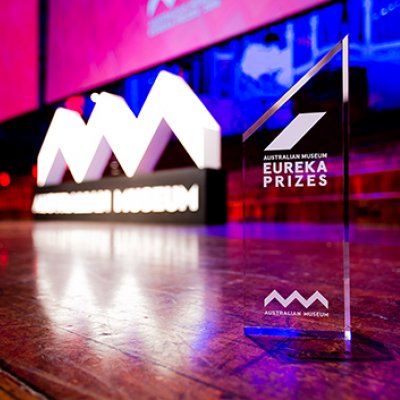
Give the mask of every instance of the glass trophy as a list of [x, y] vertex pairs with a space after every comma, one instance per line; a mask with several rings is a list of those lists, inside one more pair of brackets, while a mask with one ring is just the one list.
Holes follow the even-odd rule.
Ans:
[[[349, 80], [348, 37], [345, 37], [302, 77], [268, 110], [243, 134], [243, 192], [245, 272], [244, 276], [245, 304], [245, 334], [297, 338], [336, 339], [350, 340], [349, 223]], [[286, 118], [287, 123], [279, 125]]]

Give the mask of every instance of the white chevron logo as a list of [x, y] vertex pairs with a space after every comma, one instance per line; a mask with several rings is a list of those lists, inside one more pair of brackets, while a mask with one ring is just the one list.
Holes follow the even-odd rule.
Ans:
[[265, 151], [270, 151], [289, 150], [293, 148], [311, 129], [327, 112], [317, 112], [315, 113], [300, 113], [265, 149]]
[[177, 0], [148, 0], [147, 7], [147, 15], [149, 16], [153, 16], [155, 13], [159, 4], [159, 3], [163, 2], [168, 8], [172, 8], [175, 5], [176, 1]]
[[38, 186], [54, 185], [62, 182], [63, 176], [68, 165], [73, 178], [77, 183], [101, 178], [113, 151], [125, 174], [130, 177], [137, 173], [148, 173], [153, 171], [173, 132], [191, 157], [199, 169], [208, 168], [219, 169], [221, 164], [221, 138], [219, 125], [200, 100], [182, 78], [162, 70], [158, 76], [137, 118], [132, 112], [122, 97], [104, 92], [97, 96], [96, 104], [86, 125], [77, 112], [61, 108], [57, 109], [53, 118], [38, 156], [38, 173], [37, 182]]
[[313, 304], [316, 300], [320, 301], [322, 305], [329, 309], [329, 303], [327, 299], [318, 291], [317, 291], [307, 300], [296, 290], [286, 299], [283, 297], [281, 295], [277, 290], [273, 290], [264, 300], [264, 307], [266, 307], [271, 301], [276, 300], [283, 306], [286, 308], [296, 299], [306, 308]]

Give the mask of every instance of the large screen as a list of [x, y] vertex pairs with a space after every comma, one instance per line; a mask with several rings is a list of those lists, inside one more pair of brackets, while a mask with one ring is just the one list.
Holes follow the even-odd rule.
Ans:
[[[133, 111], [138, 114], [160, 70], [165, 69], [183, 76], [221, 126], [223, 135], [241, 134], [269, 108], [319, 60], [348, 33], [350, 40], [350, 80], [352, 121], [356, 124], [368, 115], [376, 119], [376, 113], [391, 112], [400, 108], [400, 28], [400, 1], [396, 4], [391, 0], [349, 0], [345, 3], [334, 2], [325, 6], [267, 26], [197, 52], [134, 75], [124, 80], [125, 88], [124, 95]], [[335, 100], [340, 83], [341, 62], [329, 64], [331, 71], [326, 71], [313, 86], [308, 87], [310, 108], [312, 102], [329, 104]], [[283, 128], [294, 118], [297, 106], [296, 102], [289, 102], [268, 123], [269, 128]]]
[[38, 51], [39, 47], [38, 32], [39, 17], [38, 16], [38, 0], [26, 0], [22, 1], [8, 0], [2, 0], [0, 3], [0, 122], [17, 116], [26, 112], [32, 111], [38, 107]]
[[78, 0], [49, 0], [48, 50], [47, 65], [46, 102], [53, 102], [80, 91], [84, 91], [203, 48], [232, 37], [330, 1], [331, 0], [262, 0], [138, 0], [134, 1], [120, 0], [86, 1]]

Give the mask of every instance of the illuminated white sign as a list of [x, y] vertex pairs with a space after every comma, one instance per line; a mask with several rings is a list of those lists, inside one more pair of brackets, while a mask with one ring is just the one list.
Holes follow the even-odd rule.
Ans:
[[114, 195], [113, 210], [116, 213], [151, 213], [149, 212], [157, 213], [166, 212], [170, 213], [177, 212], [184, 212], [188, 209], [192, 212], [198, 211], [199, 207], [199, 186], [195, 184], [188, 190], [182, 185], [149, 187], [120, 189], [114, 190], [113, 197]]
[[32, 212], [35, 214], [99, 214], [110, 213], [112, 209], [112, 190], [92, 190], [90, 191], [68, 192], [57, 192], [36, 194], [32, 206]]
[[173, 185], [149, 187], [142, 187], [108, 190], [90, 190], [84, 191], [62, 192], [40, 193], [35, 195], [32, 207], [32, 212], [36, 214], [90, 214], [131, 213], [135, 214], [140, 213], [166, 213], [187, 212], [185, 211], [196, 212], [199, 210], [199, 185], [193, 184], [190, 189], [186, 189], [183, 185]]
[[132, 112], [122, 97], [103, 92], [96, 97], [96, 103], [87, 125], [77, 112], [61, 108], [57, 109], [38, 156], [38, 173], [37, 182], [38, 186], [61, 184], [67, 165], [76, 183], [101, 179], [112, 153], [116, 156], [125, 174], [130, 177], [137, 173], [148, 173], [153, 171], [173, 132], [191, 157], [198, 168], [220, 169], [221, 163], [221, 138], [219, 125], [184, 80], [177, 76], [162, 70], [157, 78], [137, 118]]

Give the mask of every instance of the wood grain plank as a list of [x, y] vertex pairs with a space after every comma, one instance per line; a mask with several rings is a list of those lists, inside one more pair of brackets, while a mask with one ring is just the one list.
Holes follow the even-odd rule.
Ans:
[[[24, 394], [15, 391], [23, 381], [40, 394], [53, 398], [114, 399], [167, 399], [274, 398], [278, 399], [395, 398], [400, 386], [400, 271], [398, 242], [400, 235], [399, 230], [379, 228], [359, 228], [352, 246], [352, 281], [353, 327], [360, 335], [353, 343], [353, 359], [345, 360], [333, 356], [341, 348], [314, 342], [254, 342], [243, 335], [241, 241], [233, 227], [206, 228], [156, 227], [116, 224], [1, 222], [0, 227], [0, 253], [8, 255], [0, 271], [0, 359], [12, 382], [0, 375], [1, 394], [22, 398]], [[276, 240], [273, 244], [276, 254], [284, 254], [290, 248], [302, 248], [303, 243]], [[328, 357], [321, 359], [311, 356], [322, 348]], [[310, 239], [306, 245], [317, 252], [320, 245]], [[275, 276], [279, 277], [279, 264]]]
[[46, 399], [41, 394], [37, 393], [32, 389], [16, 378], [7, 372], [0, 369], [0, 398], [7, 400], [15, 399], [24, 400], [41, 400]]

